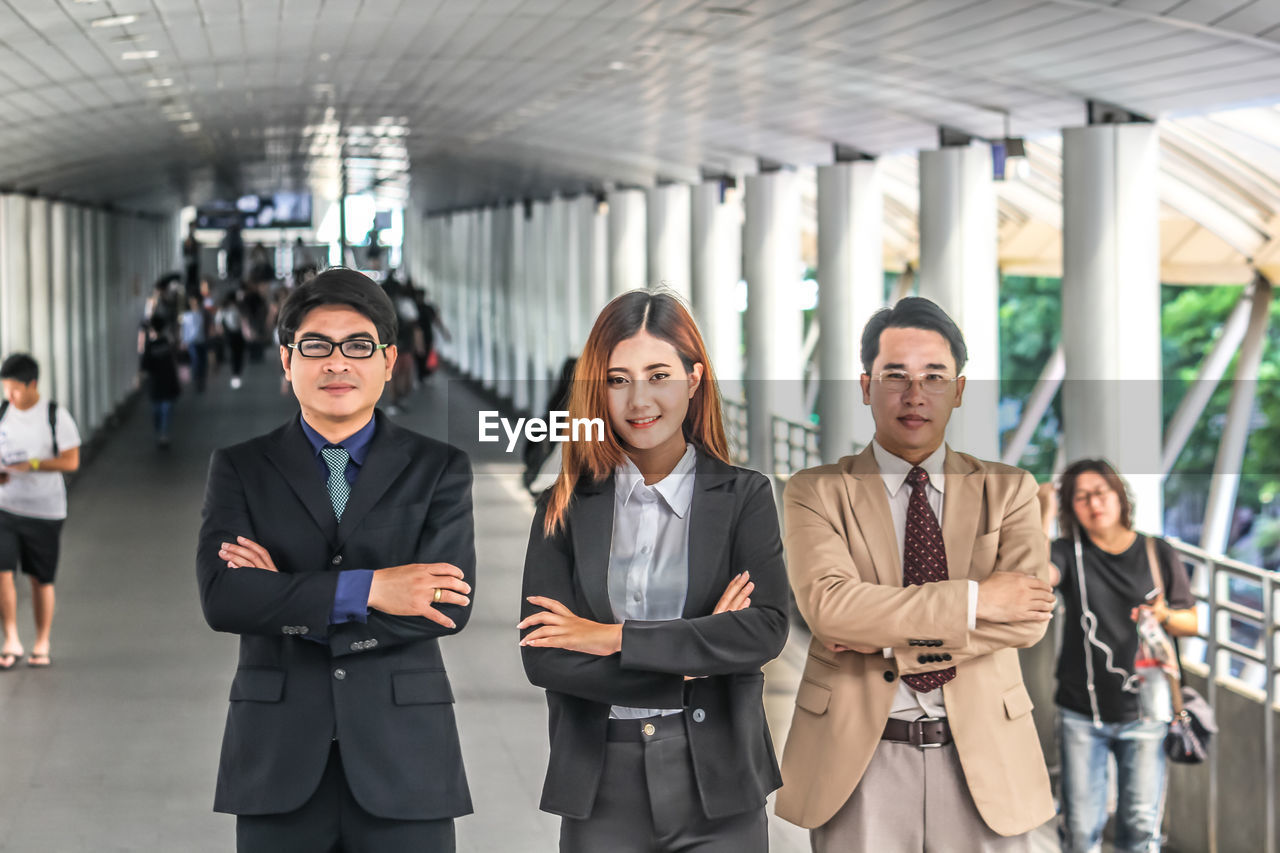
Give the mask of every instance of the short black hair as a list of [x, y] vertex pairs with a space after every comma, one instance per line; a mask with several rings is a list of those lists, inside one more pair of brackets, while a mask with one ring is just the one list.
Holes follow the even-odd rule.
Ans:
[[961, 372], [967, 360], [967, 349], [960, 329], [950, 317], [935, 303], [923, 297], [904, 297], [891, 308], [884, 308], [873, 314], [864, 329], [861, 340], [861, 356], [864, 372], [869, 374], [879, 353], [881, 333], [888, 328], [913, 328], [937, 332], [947, 340], [955, 362], [957, 374]]
[[281, 306], [277, 326], [278, 338], [282, 346], [293, 343], [298, 329], [309, 312], [317, 308], [327, 306], [341, 306], [353, 309], [373, 321], [380, 344], [395, 344], [398, 332], [398, 321], [393, 303], [381, 287], [369, 277], [355, 270], [337, 267], [328, 269], [293, 290]]
[[39, 365], [31, 355], [24, 353], [15, 353], [6, 358], [0, 366], [0, 379], [14, 380], [27, 385], [39, 379]]

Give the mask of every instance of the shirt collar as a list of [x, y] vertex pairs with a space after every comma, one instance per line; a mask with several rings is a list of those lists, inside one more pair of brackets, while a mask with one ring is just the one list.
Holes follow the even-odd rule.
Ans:
[[300, 421], [303, 431], [312, 447], [315, 455], [319, 456], [322, 449], [328, 446], [338, 446], [346, 449], [352, 462], [361, 467], [367, 456], [370, 444], [376, 428], [376, 421], [372, 416], [367, 424], [355, 433], [344, 440], [335, 445], [328, 441], [306, 422], [305, 418], [300, 413]]
[[[896, 497], [904, 483], [907, 475], [914, 466], [910, 463], [884, 449], [877, 441], [872, 439], [872, 452], [879, 468], [881, 477], [891, 497]], [[947, 448], [945, 442], [919, 465], [929, 474], [929, 482], [939, 493], [945, 493], [945, 480], [943, 470]]]
[[696, 451], [692, 444], [687, 443], [685, 453], [670, 473], [663, 479], [649, 486], [645, 486], [642, 474], [629, 457], [624, 458], [624, 462], [615, 470], [615, 496], [625, 507], [639, 488], [649, 488], [658, 494], [678, 518], [684, 518], [690, 507], [694, 489], [694, 476], [696, 464]]

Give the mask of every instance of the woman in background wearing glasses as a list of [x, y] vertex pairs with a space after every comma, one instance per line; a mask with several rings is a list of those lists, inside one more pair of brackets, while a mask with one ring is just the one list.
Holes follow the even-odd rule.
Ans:
[[[1154, 539], [1161, 584], [1156, 590], [1148, 556], [1147, 537], [1133, 530], [1133, 508], [1126, 484], [1107, 461], [1087, 459], [1073, 463], [1061, 474], [1057, 495], [1060, 538], [1051, 544], [1051, 578], [1065, 602], [1062, 643], [1057, 668], [1062, 774], [1062, 820], [1059, 831], [1064, 853], [1090, 853], [1099, 849], [1107, 818], [1108, 756], [1114, 755], [1117, 767], [1116, 851], [1159, 851], [1166, 770], [1163, 744], [1172, 709], [1142, 713], [1134, 670], [1140, 642], [1135, 626], [1140, 610], [1149, 609], [1170, 636], [1191, 636], [1197, 632], [1197, 617], [1186, 571], [1173, 549], [1161, 539]], [[1056, 502], [1051, 488], [1041, 487], [1042, 517], [1048, 534]]]
[[763, 474], [731, 466], [715, 380], [701, 336], [685, 306], [669, 294], [635, 290], [615, 298], [598, 316], [577, 364], [569, 398], [570, 418], [600, 419], [603, 430], [562, 445], [562, 473], [538, 504], [525, 559], [521, 624], [524, 667], [531, 682], [546, 689], [550, 721], [550, 759], [540, 807], [563, 817], [559, 849], [567, 853], [681, 851], [708, 853], [762, 853], [769, 847], [764, 798], [781, 783], [762, 704], [763, 665], [781, 652], [787, 633], [787, 586], [773, 489]]

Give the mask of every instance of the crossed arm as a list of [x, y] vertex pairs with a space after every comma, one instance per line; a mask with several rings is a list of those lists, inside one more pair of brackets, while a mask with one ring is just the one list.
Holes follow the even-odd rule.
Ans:
[[871, 567], [855, 565], [847, 536], [832, 523], [838, 512], [826, 504], [818, 476], [792, 478], [785, 493], [786, 540], [797, 604], [815, 636], [832, 651], [875, 654], [894, 648], [900, 672], [907, 674], [940, 668], [937, 662], [919, 665], [911, 639], [926, 637], [942, 640], [942, 645], [929, 651], [950, 654], [947, 667], [1003, 648], [1032, 646], [1044, 633], [1053, 605], [1034, 485], [1029, 475], [1018, 485], [1001, 522], [995, 569], [979, 583], [976, 628], [968, 629], [968, 579], [959, 579], [905, 587], [886, 586], [864, 577]]
[[[533, 684], [601, 703], [664, 708], [681, 708], [683, 682], [690, 678], [755, 670], [779, 653], [787, 635], [786, 582], [775, 510], [767, 482], [762, 477], [746, 497], [732, 537], [730, 567], [741, 570], [730, 579], [709, 615], [655, 622], [600, 623], [580, 616], [567, 604], [579, 600], [576, 560], [567, 532], [548, 537], [542, 535], [542, 508], [534, 518], [526, 560], [520, 630], [526, 631], [520, 642], [526, 672]], [[690, 566], [690, 571], [715, 571], [715, 566]]]
[[281, 572], [268, 549], [257, 541], [242, 482], [230, 457], [218, 450], [211, 463], [197, 563], [202, 602], [207, 620], [214, 629], [243, 634], [280, 635], [282, 625], [328, 626], [328, 631], [311, 637], [327, 641], [335, 655], [351, 653], [354, 640], [377, 639], [379, 648], [460, 631], [467, 619], [474, 576], [474, 556], [470, 491], [472, 475], [464, 454], [452, 455], [433, 494], [417, 550], [451, 555], [453, 562], [417, 562], [374, 570], [369, 592], [367, 621], [328, 625], [338, 582], [339, 572]]

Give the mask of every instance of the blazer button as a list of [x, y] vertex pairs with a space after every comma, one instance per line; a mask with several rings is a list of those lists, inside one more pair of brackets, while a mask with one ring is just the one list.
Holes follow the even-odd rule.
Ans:
[[297, 634], [305, 634], [309, 632], [309, 628], [306, 626], [297, 626], [295, 629]]
[[929, 662], [929, 655], [921, 654], [923, 655], [918, 655], [917, 659], [919, 663], [925, 663]]
[[282, 626], [282, 634], [288, 635], [293, 633], [293, 628], [290, 626]]
[[363, 650], [364, 646], [362, 642], [357, 641], [350, 644], [350, 649], [353, 651], [358, 651]]
[[333, 674], [335, 679], [341, 680], [345, 679], [347, 673], [346, 673], [345, 669], [340, 668], [335, 670]]
[[335, 566], [340, 565], [343, 561], [342, 555], [337, 555], [332, 558], [331, 564]]
[[704, 721], [706, 717], [704, 709], [698, 708], [693, 711], [692, 718], [695, 722], [700, 723]]
[[365, 642], [366, 648], [375, 648], [378, 644], [378, 640], [375, 638], [371, 638]]
[[892, 683], [895, 679], [895, 674], [891, 671], [885, 671], [883, 675], [884, 681]]
[[953, 656], [949, 653], [943, 653], [941, 656], [943, 661], [951, 661]]

